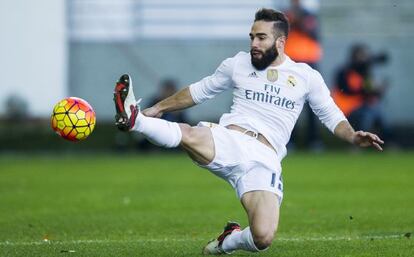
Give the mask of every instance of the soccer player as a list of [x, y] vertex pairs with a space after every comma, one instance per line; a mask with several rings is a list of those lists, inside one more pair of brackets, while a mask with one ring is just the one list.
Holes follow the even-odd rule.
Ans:
[[[194, 162], [227, 181], [235, 190], [247, 214], [249, 226], [243, 229], [236, 222], [229, 222], [222, 233], [204, 247], [203, 253], [214, 255], [229, 253], [239, 249], [254, 252], [265, 250], [270, 246], [278, 226], [279, 208], [283, 198], [283, 188], [280, 163], [286, 154], [286, 144], [304, 104], [308, 102], [313, 111], [327, 128], [336, 136], [350, 143], [363, 147], [372, 146], [381, 151], [382, 141], [377, 135], [362, 131], [355, 132], [343, 114], [335, 104], [323, 79], [317, 71], [302, 63], [296, 63], [284, 54], [284, 47], [288, 36], [289, 26], [287, 18], [283, 13], [270, 9], [261, 9], [255, 13], [255, 19], [250, 32], [251, 48], [250, 53], [240, 52], [234, 56], [223, 61], [214, 74], [188, 86], [171, 96], [142, 111], [135, 100], [131, 79], [128, 75], [123, 75], [116, 84], [114, 98], [116, 109], [116, 124], [120, 130], [143, 133], [148, 140], [157, 145], [169, 148], [181, 146]], [[158, 118], [165, 112], [184, 109], [203, 102], [228, 89], [233, 89], [233, 104], [229, 113], [223, 114], [218, 125], [204, 121], [193, 127], [187, 124], [170, 122]]]

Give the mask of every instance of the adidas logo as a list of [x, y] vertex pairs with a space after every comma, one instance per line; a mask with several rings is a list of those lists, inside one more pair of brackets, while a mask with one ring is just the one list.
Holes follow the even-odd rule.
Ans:
[[258, 77], [255, 71], [251, 73], [247, 76], [250, 78], [258, 78]]

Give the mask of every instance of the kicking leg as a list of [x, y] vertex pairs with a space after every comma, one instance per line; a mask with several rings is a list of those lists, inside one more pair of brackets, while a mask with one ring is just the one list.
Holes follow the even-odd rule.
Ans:
[[214, 143], [210, 129], [205, 127], [192, 127], [187, 124], [181, 124], [160, 119], [146, 116], [140, 112], [133, 92], [132, 81], [129, 75], [126, 74], [121, 76], [115, 87], [114, 95], [114, 99], [116, 111], [116, 124], [119, 129], [125, 131], [136, 131], [142, 133], [148, 140], [157, 145], [162, 147], [171, 148], [181, 145], [193, 160], [201, 164], [208, 164], [214, 159]]
[[215, 153], [214, 142], [212, 134], [210, 128], [206, 127], [192, 127], [187, 124], [183, 124], [179, 124], [181, 131], [182, 135], [181, 144], [182, 147], [194, 161], [202, 165], [206, 165], [210, 163], [214, 159]]
[[188, 124], [171, 122], [157, 118], [147, 117], [140, 113], [139, 113], [136, 120], [136, 123], [132, 130], [137, 131], [145, 135], [149, 141], [159, 146], [168, 148], [180, 146], [184, 149], [193, 160], [200, 164], [205, 165], [209, 163], [213, 160], [215, 154], [214, 151], [214, 143], [210, 128], [204, 127], [192, 127]]

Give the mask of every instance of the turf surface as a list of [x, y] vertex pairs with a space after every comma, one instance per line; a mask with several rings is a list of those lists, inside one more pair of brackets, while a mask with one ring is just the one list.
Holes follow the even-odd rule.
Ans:
[[[183, 155], [137, 155], [119, 156], [82, 154], [61, 156], [57, 155], [24, 157], [7, 155], [0, 156], [0, 256], [198, 256], [205, 242], [218, 234], [227, 220], [238, 220], [243, 226], [247, 225], [245, 215], [232, 189], [224, 182], [204, 170], [197, 167]], [[414, 240], [410, 233], [414, 231], [414, 153], [373, 153], [353, 154], [345, 152], [315, 155], [295, 152], [283, 161], [285, 191], [285, 197], [282, 207], [279, 231], [271, 249], [256, 256], [414, 256]], [[238, 252], [235, 256], [246, 256], [250, 253]]]

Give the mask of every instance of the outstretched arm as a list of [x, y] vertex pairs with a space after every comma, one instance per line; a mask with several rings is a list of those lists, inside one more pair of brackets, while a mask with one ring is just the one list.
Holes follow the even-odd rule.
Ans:
[[374, 147], [378, 150], [382, 151], [381, 145], [384, 143], [378, 136], [372, 133], [363, 131], [355, 131], [346, 119], [342, 112], [334, 102], [326, 85], [322, 77], [319, 72], [312, 70], [310, 74], [310, 79], [309, 83], [310, 87], [310, 91], [308, 97], [309, 103], [312, 109], [326, 127], [338, 137], [352, 144], [362, 147]]
[[214, 97], [216, 95], [231, 87], [233, 83], [232, 80], [233, 69], [235, 62], [235, 57], [224, 60], [212, 75], [204, 78], [198, 82], [194, 83], [171, 96], [163, 100], [151, 107], [143, 111], [143, 115], [151, 117], [161, 117], [164, 112], [169, 112], [184, 109], [203, 102]]
[[232, 77], [236, 58], [240, 53], [234, 57], [224, 60], [212, 75], [204, 78], [198, 82], [194, 83], [171, 96], [163, 100], [151, 107], [143, 111], [144, 116], [157, 117], [161, 117], [164, 112], [169, 112], [184, 109], [203, 102], [211, 98], [229, 88], [233, 85]]
[[173, 95], [157, 103], [153, 106], [142, 111], [144, 112], [142, 112], [145, 116], [154, 117], [161, 117], [164, 112], [168, 112], [185, 109], [195, 105], [195, 103], [192, 98], [189, 88], [190, 87], [186, 87], [184, 88]]
[[359, 131], [355, 132], [351, 125], [350, 125], [348, 121], [344, 120], [343, 120], [335, 127], [334, 134], [338, 137], [352, 144], [362, 147], [370, 147], [370, 146], [374, 147], [378, 150], [382, 151], [383, 150], [381, 146], [381, 145], [385, 143], [375, 134], [368, 132], [363, 131]]

